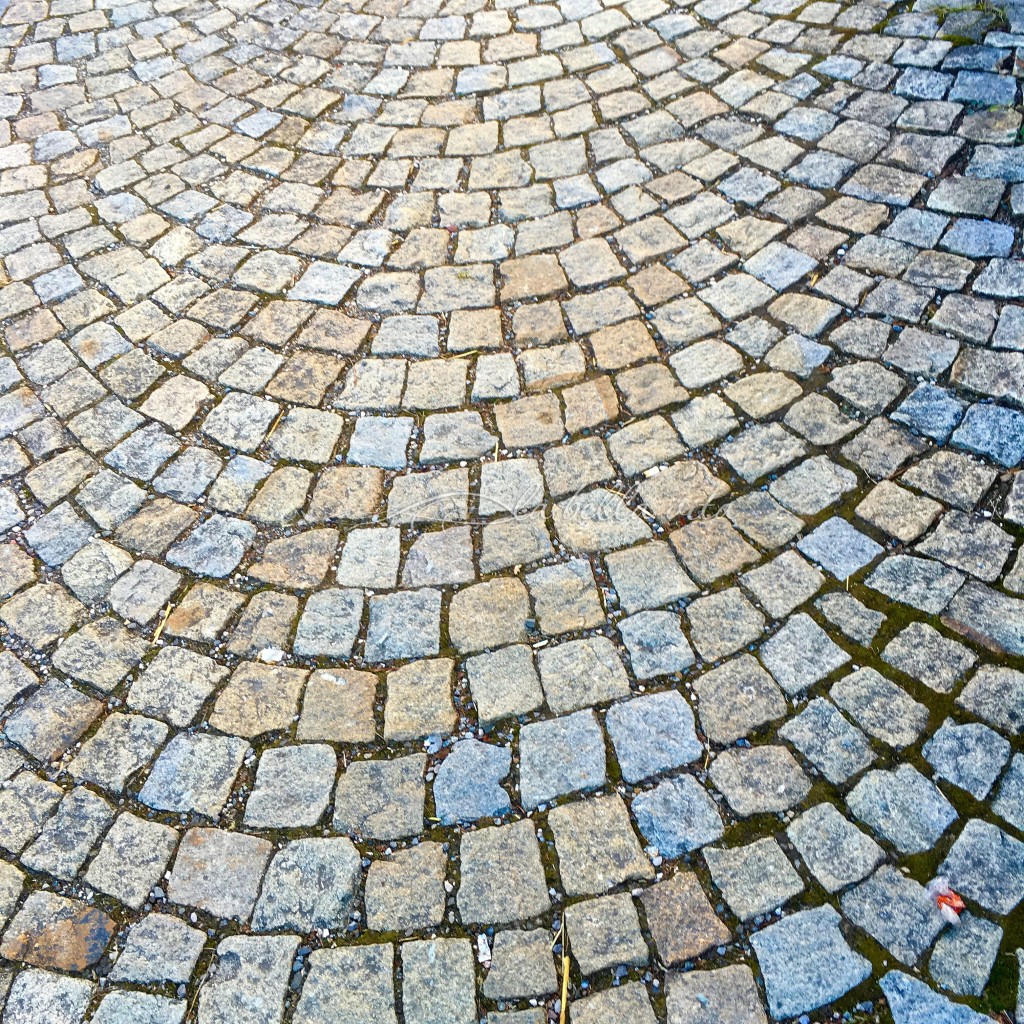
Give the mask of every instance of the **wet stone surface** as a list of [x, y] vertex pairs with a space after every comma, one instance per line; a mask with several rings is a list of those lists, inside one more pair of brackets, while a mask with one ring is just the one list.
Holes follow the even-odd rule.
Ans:
[[[0, 1019], [19, 1024], [554, 1024], [764, 1024], [768, 1021], [968, 1024], [1016, 1014], [1024, 880], [1024, 291], [1023, 8], [1017, 3], [766, 0], [211, 0], [9, 0], [0, 13]], [[948, 924], [927, 887], [940, 874], [967, 903], [959, 925]]]

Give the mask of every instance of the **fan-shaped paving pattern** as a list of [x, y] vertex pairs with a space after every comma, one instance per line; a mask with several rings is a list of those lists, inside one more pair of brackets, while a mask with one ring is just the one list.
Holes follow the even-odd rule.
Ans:
[[[1024, 879], [1024, 554], [1024, 346], [1020, 76], [1024, 12], [885, 3], [446, 0], [12, 1], [0, 17], [0, 314], [5, 352], [0, 362], [0, 701], [3, 705], [0, 892], [6, 1024], [279, 1024], [534, 1024], [559, 1018], [564, 952], [572, 1022], [754, 1024], [770, 1017], [824, 1020], [859, 1005], [861, 1020], [988, 1020], [976, 1011], [1012, 1009]], [[921, 886], [941, 871], [968, 902], [960, 928], [949, 928]]]

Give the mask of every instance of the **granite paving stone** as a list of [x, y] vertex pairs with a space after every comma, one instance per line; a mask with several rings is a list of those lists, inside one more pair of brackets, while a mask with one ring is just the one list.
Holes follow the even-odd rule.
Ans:
[[942, 988], [960, 995], [980, 996], [989, 979], [1003, 935], [1002, 929], [989, 920], [964, 912], [958, 928], [947, 930], [941, 934], [934, 947], [928, 963], [929, 972]]
[[840, 929], [840, 915], [828, 905], [811, 910], [802, 910], [754, 934], [750, 940], [765, 980], [769, 1009], [775, 1019], [797, 1016], [813, 1010], [840, 997], [866, 979], [872, 972], [870, 963], [850, 948]]
[[[559, 860], [559, 870], [565, 890], [569, 895], [598, 894], [626, 881], [640, 881], [652, 879], [655, 871], [644, 853], [633, 830], [625, 804], [619, 796], [603, 796], [555, 808], [549, 815], [549, 824], [555, 838], [555, 847]], [[595, 846], [596, 836], [601, 836], [601, 846]]]
[[962, 1004], [953, 1001], [929, 988], [925, 983], [901, 971], [892, 970], [880, 979], [879, 984], [888, 1001], [897, 1024], [908, 1024], [913, 1020], [943, 1019], [955, 1024], [983, 1024], [985, 1017]]
[[682, 775], [662, 781], [651, 790], [639, 794], [633, 799], [631, 810], [641, 832], [651, 848], [665, 856], [676, 857], [720, 839], [724, 832], [721, 814], [711, 796], [691, 775]]
[[785, 811], [801, 802], [810, 790], [810, 781], [788, 750], [783, 746], [770, 745], [750, 748], [729, 749], [720, 753], [713, 761], [709, 775], [712, 783], [723, 795], [734, 812], [741, 817], [762, 813]]
[[854, 924], [868, 933], [904, 964], [914, 966], [944, 926], [943, 918], [934, 900], [918, 882], [904, 876], [890, 865], [886, 865], [842, 896], [841, 903], [843, 914]]
[[[340, 837], [293, 840], [274, 853], [268, 865], [252, 918], [253, 927], [260, 931], [287, 929], [303, 933], [319, 928], [340, 928], [346, 925], [361, 875], [361, 866], [358, 852], [349, 840]], [[254, 851], [253, 856], [258, 858], [262, 853]]]
[[1002, 915], [1011, 913], [1024, 897], [1024, 843], [992, 824], [973, 818], [966, 824], [940, 867], [950, 879], [950, 884], [987, 910]]
[[804, 890], [803, 883], [778, 843], [773, 838], [765, 838], [744, 846], [731, 848], [709, 847], [702, 850], [716, 888], [720, 891], [733, 914], [743, 922], [783, 905]]
[[751, 969], [743, 965], [732, 965], [719, 968], [673, 973], [669, 975], [667, 1003], [669, 1024], [694, 1024], [698, 1021], [706, 1021], [710, 1024], [723, 1024], [727, 1021], [734, 1021], [738, 1024], [766, 1024], [767, 1019]]
[[932, 848], [939, 838], [958, 817], [957, 812], [937, 787], [909, 764], [904, 764], [891, 771], [875, 770], [866, 774], [847, 797], [847, 802], [854, 814], [880, 836], [905, 853], [921, 852]]
[[367, 926], [373, 930], [386, 932], [415, 930], [439, 925], [443, 918], [446, 900], [445, 881], [446, 855], [440, 844], [427, 842], [396, 852], [371, 864], [366, 877]]

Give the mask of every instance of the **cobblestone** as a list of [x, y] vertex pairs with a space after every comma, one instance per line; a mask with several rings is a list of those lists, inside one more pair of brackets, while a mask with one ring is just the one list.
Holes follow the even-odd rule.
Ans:
[[[740, 1024], [866, 1016], [906, 1024], [1012, 1015], [1012, 920], [1022, 896], [1024, 623], [1022, 343], [1020, 10], [781, 0], [466, 2], [394, 0], [96, 4], [91, 0], [11, 0], [0, 15], [0, 645], [1, 1014], [6, 1024], [195, 1020], [199, 1024], [542, 1024], [563, 1012], [580, 1024]], [[925, 885], [941, 872], [970, 906], [947, 930]]]

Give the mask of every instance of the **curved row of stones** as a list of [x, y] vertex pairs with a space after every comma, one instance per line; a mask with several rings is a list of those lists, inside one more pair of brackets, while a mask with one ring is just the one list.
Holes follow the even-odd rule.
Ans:
[[[1020, 260], [1022, 11], [791, 0], [409, 1], [12, 0], [0, 18], [0, 319], [0, 637], [0, 851], [4, 1024], [541, 1024], [567, 1018], [575, 1024], [762, 1024], [768, 1019], [980, 1023], [1014, 1007], [1024, 869], [1024, 475], [1024, 263]], [[941, 873], [968, 902], [958, 927], [949, 927], [923, 886]]]

